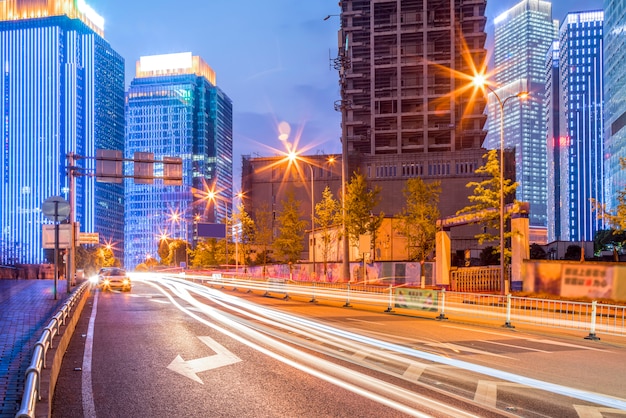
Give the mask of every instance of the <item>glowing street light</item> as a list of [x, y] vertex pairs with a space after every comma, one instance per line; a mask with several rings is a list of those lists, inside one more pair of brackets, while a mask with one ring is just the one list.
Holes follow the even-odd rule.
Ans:
[[476, 74], [472, 81], [475, 87], [483, 90], [487, 87], [498, 101], [500, 112], [500, 189], [499, 193], [500, 203], [499, 211], [500, 245], [500, 272], [501, 294], [509, 294], [509, 282], [505, 275], [505, 250], [504, 227], [504, 150], [504, 112], [506, 103], [512, 99], [518, 98], [522, 100], [528, 97], [529, 93], [525, 91], [519, 92], [501, 99], [494, 89], [490, 85], [484, 74]]

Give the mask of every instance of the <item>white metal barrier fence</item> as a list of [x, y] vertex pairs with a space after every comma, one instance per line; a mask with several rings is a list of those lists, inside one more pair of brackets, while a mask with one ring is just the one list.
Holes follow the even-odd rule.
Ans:
[[436, 310], [438, 319], [447, 319], [447, 315], [464, 318], [497, 321], [501, 322], [504, 326], [513, 328], [517, 324], [526, 324], [565, 329], [580, 330], [588, 333], [586, 339], [598, 339], [597, 333], [626, 337], [626, 306], [568, 301], [473, 293], [455, 292], [431, 289], [410, 289], [412, 293], [427, 292], [437, 295], [432, 300], [424, 298], [408, 305], [399, 303], [398, 297], [408, 288], [401, 286], [381, 286], [353, 283], [298, 282], [281, 279], [258, 280], [253, 278], [241, 279], [221, 277], [217, 280], [213, 277], [187, 275], [188, 279], [202, 282], [210, 286], [260, 292], [268, 296], [279, 296], [285, 299], [292, 297], [307, 298], [313, 303], [324, 300], [339, 303], [346, 307], [356, 304], [385, 307], [385, 312], [390, 312], [396, 309], [407, 309], [420, 316], [431, 315]]

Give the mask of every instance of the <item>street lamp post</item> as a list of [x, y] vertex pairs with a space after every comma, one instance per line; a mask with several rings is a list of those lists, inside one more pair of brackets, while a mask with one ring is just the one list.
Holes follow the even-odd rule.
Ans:
[[308, 162], [298, 157], [299, 156], [293, 151], [288, 154], [288, 159], [292, 162], [296, 160], [300, 161], [304, 164], [307, 165], [310, 171], [311, 181], [311, 236], [313, 272], [313, 276], [315, 276], [316, 272], [315, 233], [315, 220], [314, 216], [315, 214], [314, 191], [314, 173], [313, 166]]
[[482, 75], [476, 75], [473, 81], [474, 85], [481, 88], [487, 87], [498, 101], [500, 113], [500, 177], [499, 181], [500, 185], [499, 198], [500, 198], [499, 217], [500, 263], [500, 271], [501, 293], [507, 295], [510, 290], [510, 283], [505, 274], [505, 245], [504, 222], [505, 215], [504, 196], [504, 112], [506, 103], [510, 100], [515, 98], [524, 99], [530, 94], [526, 91], [519, 92], [501, 99], [497, 93], [487, 82], [486, 78]]

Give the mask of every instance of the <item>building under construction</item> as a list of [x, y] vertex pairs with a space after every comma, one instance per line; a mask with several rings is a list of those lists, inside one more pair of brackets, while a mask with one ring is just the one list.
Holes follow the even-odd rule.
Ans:
[[[486, 63], [485, 0], [343, 0], [339, 2], [341, 8], [338, 51], [335, 66], [339, 73], [341, 97], [334, 105], [342, 114], [342, 133], [345, 181], [349, 182], [353, 172], [360, 171], [370, 184], [381, 188], [381, 202], [375, 211], [392, 217], [398, 215], [405, 205], [403, 190], [409, 178], [419, 177], [427, 182], [440, 181], [442, 190], [439, 206], [442, 217], [453, 215], [460, 209], [469, 205], [467, 182], [483, 180], [474, 173], [484, 162], [482, 144], [486, 134], [484, 130], [486, 97], [471, 86], [471, 76]], [[287, 187], [270, 186], [262, 173], [271, 165], [271, 171], [281, 170], [273, 161], [244, 157], [242, 187], [250, 197], [249, 206], [252, 211], [261, 204], [270, 208], [282, 200], [281, 191]], [[314, 202], [321, 200], [322, 182], [334, 181], [330, 186], [336, 197], [341, 193], [341, 175], [335, 171], [328, 173], [323, 170], [305, 170], [300, 189], [296, 194], [306, 210], [311, 194], [307, 187], [309, 173], [317, 185], [314, 194]], [[482, 227], [471, 225], [456, 228], [452, 233], [452, 249], [459, 253], [479, 247], [474, 237]], [[283, 182], [283, 176], [277, 174], [272, 181]], [[311, 217], [304, 209], [303, 218]]]
[[483, 111], [486, 103], [484, 95], [474, 96], [474, 90], [468, 87], [470, 81], [458, 74], [472, 75], [486, 61], [485, 41], [485, 0], [341, 0], [341, 24], [337, 67], [341, 74], [342, 97], [346, 112], [346, 134], [349, 153], [376, 155], [441, 153], [480, 148], [485, 136], [483, 129], [485, 118]]

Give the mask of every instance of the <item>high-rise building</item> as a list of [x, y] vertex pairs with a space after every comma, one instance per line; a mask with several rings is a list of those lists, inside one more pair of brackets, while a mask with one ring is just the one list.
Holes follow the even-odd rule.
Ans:
[[[126, 265], [133, 267], [151, 257], [156, 258], [160, 238], [164, 233], [170, 239], [181, 239], [192, 245], [195, 238], [194, 227], [197, 222], [222, 223], [232, 210], [232, 102], [216, 85], [215, 72], [201, 58], [188, 53], [140, 57], [136, 67], [136, 76], [132, 81], [126, 96], [126, 158], [133, 158], [136, 152], [153, 153], [156, 161], [168, 156], [182, 157], [183, 163], [183, 185], [170, 186], [157, 179], [153, 184], [137, 184], [132, 180], [127, 180], [125, 192], [125, 249]], [[158, 163], [154, 168], [156, 177], [162, 175], [162, 167]]]
[[339, 3], [342, 7], [341, 20], [340, 53], [346, 73], [343, 100], [346, 107], [346, 120], [348, 153], [407, 156], [418, 154], [449, 152], [480, 148], [484, 137], [484, 99], [467, 87], [469, 79], [455, 76], [456, 72], [471, 75], [485, 62], [485, 13], [486, 0], [467, 1], [443, 0], [416, 1], [398, 0], [378, 1], [360, 0], [345, 0]]
[[604, 25], [604, 62], [605, 120], [605, 161], [604, 166], [606, 179], [605, 184], [605, 202], [609, 210], [615, 210], [618, 203], [617, 198], [619, 192], [626, 189], [626, 171], [620, 167], [620, 158], [626, 158], [626, 99], [626, 79], [624, 75], [624, 64], [626, 60], [626, 48], [624, 42], [624, 29], [626, 25], [626, 4], [623, 2], [604, 0], [604, 7], [605, 18]]
[[598, 217], [594, 202], [602, 203], [604, 199], [604, 163], [603, 122], [604, 113], [603, 70], [603, 24], [604, 16], [602, 10], [567, 14], [561, 26], [559, 35], [560, 89], [560, 132], [558, 139], [561, 154], [561, 188], [559, 209], [561, 213], [561, 240], [570, 241], [591, 241], [598, 230], [602, 229], [603, 223]]
[[561, 184], [567, 180], [567, 176], [562, 176], [561, 166], [567, 166], [566, 139], [561, 140], [560, 123], [560, 81], [559, 40], [554, 42], [546, 57], [546, 104], [547, 150], [547, 188], [548, 192], [547, 207], [547, 242], [559, 241], [564, 239], [562, 220], [562, 190], [567, 193], [567, 186]]
[[42, 246], [42, 225], [49, 222], [44, 218], [41, 208], [44, 200], [55, 195], [70, 199], [66, 155], [71, 152], [82, 156], [75, 166], [82, 175], [77, 178], [74, 203], [76, 219], [84, 232], [98, 232], [101, 239], [120, 246], [123, 238], [123, 187], [119, 184], [97, 183], [93, 177], [95, 149], [123, 149], [124, 127], [124, 61], [103, 38], [104, 20], [83, 1], [25, 0], [0, 1], [0, 57], [2, 76], [0, 84], [0, 134], [3, 146], [0, 155], [2, 174], [0, 185], [0, 263], [38, 263], [44, 261]]
[[[515, 178], [519, 185], [516, 191], [516, 200], [530, 203], [530, 227], [545, 227], [547, 223], [547, 182], [545, 102], [545, 63], [547, 54], [558, 34], [558, 21], [552, 20], [552, 6], [549, 1], [537, 0], [523, 0], [515, 6], [498, 16], [494, 21], [495, 30], [494, 45], [494, 79], [498, 87], [495, 91], [502, 101], [511, 96], [523, 91], [530, 92], [530, 97], [524, 101], [512, 100], [507, 102], [504, 111], [504, 147], [515, 150]], [[491, 92], [488, 105], [488, 133], [485, 143], [486, 148], [500, 148], [500, 105]]]

